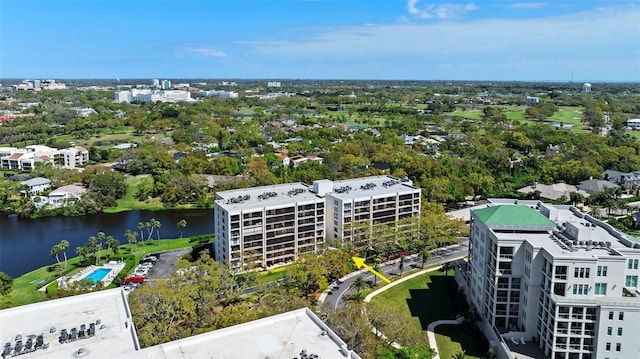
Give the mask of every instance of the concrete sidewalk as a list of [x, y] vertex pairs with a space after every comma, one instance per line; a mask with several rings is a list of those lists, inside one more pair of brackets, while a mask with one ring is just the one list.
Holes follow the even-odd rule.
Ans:
[[441, 320], [433, 322], [429, 324], [427, 330], [427, 334], [429, 342], [430, 347], [435, 350], [435, 356], [431, 359], [440, 359], [439, 354], [437, 348], [437, 344], [434, 331], [436, 326], [443, 324], [447, 324], [458, 325], [464, 321], [464, 317], [460, 316], [455, 320]]

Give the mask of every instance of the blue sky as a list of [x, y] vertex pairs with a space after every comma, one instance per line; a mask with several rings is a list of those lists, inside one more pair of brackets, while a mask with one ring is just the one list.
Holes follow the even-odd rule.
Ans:
[[518, 1], [327, 0], [0, 0], [0, 78], [223, 78], [463, 80], [570, 81], [573, 71], [574, 81], [611, 81], [640, 82], [640, 2], [636, 0], [573, 0], [540, 2]]

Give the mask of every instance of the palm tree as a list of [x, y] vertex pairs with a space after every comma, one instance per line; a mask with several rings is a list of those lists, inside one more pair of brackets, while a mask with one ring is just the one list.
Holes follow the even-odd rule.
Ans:
[[353, 292], [349, 295], [345, 297], [347, 302], [352, 302], [356, 304], [360, 304], [364, 302], [364, 300], [366, 297], [363, 290], [358, 290]]
[[400, 276], [404, 275], [403, 274], [405, 258], [404, 254], [403, 256], [400, 257], [400, 259], [398, 267], [400, 271]]
[[145, 228], [145, 224], [143, 222], [139, 222], [137, 225], [137, 227], [140, 232], [140, 237], [143, 242], [144, 240], [144, 238], [142, 230]]
[[157, 239], [158, 241], [160, 238], [159, 230], [161, 226], [161, 225], [160, 221], [157, 220], [152, 218], [151, 221], [152, 226], [156, 229]]
[[424, 270], [425, 262], [431, 259], [432, 257], [432, 255], [428, 247], [423, 247], [418, 254], [418, 257], [421, 261], [422, 270], [423, 268]]
[[65, 262], [64, 268], [66, 271], [67, 265], [67, 260], [66, 249], [69, 248], [70, 243], [66, 240], [62, 240], [59, 244], [59, 250], [62, 251], [64, 258], [64, 264]]
[[[381, 272], [381, 268], [379, 263], [375, 263], [373, 266], [373, 268], [376, 272], [380, 273]], [[373, 276], [374, 280], [374, 286], [377, 286], [377, 279], [378, 279], [376, 275]]]
[[60, 265], [59, 254], [60, 250], [60, 246], [59, 244], [55, 244], [51, 249], [50, 251], [50, 255], [55, 258], [58, 264], [59, 265]]
[[185, 219], [181, 219], [181, 220], [177, 222], [177, 228], [180, 229], [180, 238], [182, 238], [183, 234], [181, 229], [186, 227], [187, 225], [187, 221]]
[[117, 239], [112, 236], [108, 236], [106, 239], [105, 245], [107, 249], [111, 249], [113, 251], [114, 257], [116, 254], [120, 243]]
[[137, 238], [138, 234], [137, 232], [133, 232], [130, 230], [126, 230], [125, 235], [126, 238], [128, 243], [130, 244], [130, 250], [133, 251], [133, 245], [136, 244], [137, 244]]
[[356, 292], [361, 292], [369, 286], [361, 275], [359, 275], [350, 286], [350, 290], [351, 289]]
[[452, 356], [452, 359], [465, 359], [466, 357], [466, 353], [463, 349]]

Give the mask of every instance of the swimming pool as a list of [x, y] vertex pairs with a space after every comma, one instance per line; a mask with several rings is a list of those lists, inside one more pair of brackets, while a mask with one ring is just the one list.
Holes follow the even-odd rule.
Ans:
[[109, 272], [113, 269], [107, 268], [99, 268], [95, 270], [90, 274], [83, 278], [87, 280], [91, 280], [95, 283], [99, 282], [100, 281], [105, 277], [106, 277]]

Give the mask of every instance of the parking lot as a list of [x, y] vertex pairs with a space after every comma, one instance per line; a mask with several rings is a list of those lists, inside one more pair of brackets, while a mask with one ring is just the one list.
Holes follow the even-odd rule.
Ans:
[[141, 285], [152, 282], [159, 279], [169, 279], [175, 271], [177, 261], [190, 252], [192, 248], [185, 248], [176, 250], [154, 254], [150, 254], [144, 259], [140, 263], [135, 269], [133, 274], [125, 279], [125, 290], [134, 290]]
[[166, 279], [170, 278], [175, 271], [177, 261], [192, 250], [191, 248], [185, 248], [161, 253], [158, 259], [148, 272], [147, 275], [147, 280]]

